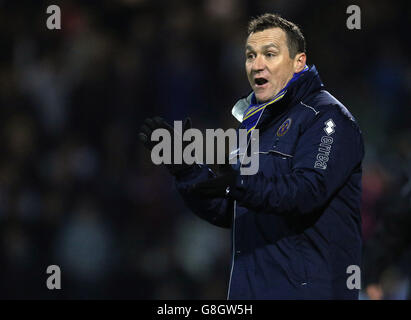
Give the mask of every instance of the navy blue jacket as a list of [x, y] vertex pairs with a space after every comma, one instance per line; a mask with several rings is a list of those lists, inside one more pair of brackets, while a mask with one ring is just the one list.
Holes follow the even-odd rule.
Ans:
[[361, 265], [361, 254], [362, 246], [360, 209], [362, 164], [364, 150], [361, 132], [355, 120], [346, 108], [324, 88], [316, 69], [313, 65], [303, 76], [290, 86], [284, 98], [266, 108], [257, 126], [259, 130], [259, 170], [257, 174], [240, 176], [230, 198], [202, 199], [191, 195], [187, 190], [190, 185], [216, 176], [206, 165], [198, 165], [176, 180], [177, 187], [187, 205], [195, 214], [215, 225], [232, 229], [232, 247], [233, 253], [228, 294], [228, 299], [358, 299], [359, 290], [347, 288], [347, 268], [351, 265]]

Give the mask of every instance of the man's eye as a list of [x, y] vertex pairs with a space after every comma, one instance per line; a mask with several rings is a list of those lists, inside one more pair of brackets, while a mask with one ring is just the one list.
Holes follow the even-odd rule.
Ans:
[[272, 52], [269, 52], [265, 55], [268, 57], [274, 57], [276, 54]]
[[248, 58], [249, 60], [254, 58], [256, 56], [254, 54], [250, 53], [245, 56], [247, 56], [247, 60]]

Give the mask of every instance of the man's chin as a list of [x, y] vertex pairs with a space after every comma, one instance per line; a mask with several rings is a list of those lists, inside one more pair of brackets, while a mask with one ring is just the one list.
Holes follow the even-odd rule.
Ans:
[[258, 103], [260, 104], [268, 102], [274, 99], [277, 93], [277, 91], [274, 95], [272, 91], [270, 92], [258, 92], [254, 91], [255, 97]]
[[271, 100], [271, 96], [264, 95], [260, 95], [256, 94], [255, 96], [258, 103], [260, 104], [265, 103]]

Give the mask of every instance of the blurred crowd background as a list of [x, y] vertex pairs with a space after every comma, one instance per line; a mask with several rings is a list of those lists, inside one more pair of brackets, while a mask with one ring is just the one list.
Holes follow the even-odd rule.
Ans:
[[[315, 64], [328, 90], [349, 108], [361, 126], [366, 146], [363, 174], [363, 200], [362, 207], [364, 250], [361, 299], [378, 298], [391, 299], [410, 298], [411, 252], [410, 236], [411, 180], [411, 128], [410, 124], [411, 70], [409, 31], [411, 12], [410, 2], [375, 1], [237, 0], [159, 1], [138, 0], [98, 1], [0, 1], [0, 245], [0, 298], [75, 299], [226, 299], [231, 255], [229, 231], [212, 226], [196, 217], [184, 207], [166, 170], [151, 163], [150, 156], [137, 140], [138, 129], [147, 116], [161, 115], [170, 121], [191, 117], [195, 128], [228, 128], [237, 125], [230, 110], [238, 98], [250, 92], [243, 65], [247, 22], [251, 17], [267, 12], [277, 12], [299, 25], [306, 37], [309, 64]], [[62, 30], [48, 30], [46, 9], [49, 4], [59, 4], [62, 14]], [[48, 290], [46, 285], [48, 265], [59, 265], [62, 272], [62, 290]], [[361, 30], [348, 30], [346, 7], [356, 3], [361, 9]]]

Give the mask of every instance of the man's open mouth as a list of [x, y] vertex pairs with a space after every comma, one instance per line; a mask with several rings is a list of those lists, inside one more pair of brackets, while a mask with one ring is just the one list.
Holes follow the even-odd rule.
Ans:
[[256, 86], [262, 86], [267, 83], [268, 83], [268, 80], [264, 78], [255, 78], [255, 82]]

